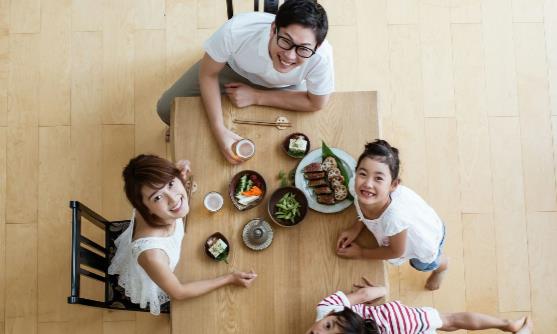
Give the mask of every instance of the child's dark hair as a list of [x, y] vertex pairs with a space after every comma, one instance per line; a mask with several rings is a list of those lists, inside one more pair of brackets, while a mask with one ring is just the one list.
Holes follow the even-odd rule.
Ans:
[[397, 148], [391, 146], [386, 140], [377, 139], [372, 142], [365, 145], [364, 152], [360, 156], [358, 160], [356, 170], [360, 165], [361, 161], [365, 158], [369, 158], [386, 164], [389, 168], [393, 182], [399, 178], [400, 161], [399, 158], [399, 152]]
[[154, 155], [144, 155], [142, 154], [130, 160], [128, 164], [123, 170], [124, 188], [127, 197], [131, 204], [141, 215], [149, 225], [154, 226], [159, 221], [159, 217], [151, 213], [143, 202], [143, 197], [141, 191], [144, 185], [154, 189], [160, 189], [177, 177], [185, 186], [185, 181], [181, 175], [180, 171], [172, 162]]
[[369, 319], [364, 319], [349, 308], [346, 307], [341, 311], [330, 314], [336, 317], [338, 327], [341, 329], [343, 334], [380, 334], [377, 324], [373, 320]]
[[298, 24], [306, 28], [313, 30], [315, 34], [317, 45], [318, 47], [324, 41], [328, 31], [328, 21], [325, 9], [315, 0], [286, 0], [279, 8], [276, 15], [275, 22], [277, 30], [281, 28], [286, 27], [292, 24]]

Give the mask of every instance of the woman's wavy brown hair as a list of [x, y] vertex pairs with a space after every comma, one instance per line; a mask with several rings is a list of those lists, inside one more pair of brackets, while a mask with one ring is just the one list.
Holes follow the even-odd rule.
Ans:
[[143, 196], [140, 190], [145, 186], [155, 189], [161, 189], [169, 183], [173, 178], [178, 178], [185, 187], [186, 183], [182, 176], [180, 171], [172, 162], [154, 155], [146, 155], [142, 154], [130, 160], [128, 164], [123, 170], [124, 188], [127, 197], [132, 206], [137, 210], [149, 225], [155, 226], [160, 222], [160, 218], [149, 211], [143, 201]]

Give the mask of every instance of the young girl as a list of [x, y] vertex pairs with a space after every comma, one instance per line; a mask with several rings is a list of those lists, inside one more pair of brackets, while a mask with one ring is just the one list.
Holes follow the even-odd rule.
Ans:
[[340, 333], [345, 334], [380, 334], [387, 333], [391, 334], [402, 333], [407, 334], [436, 333], [436, 329], [443, 331], [455, 331], [461, 329], [476, 330], [493, 329], [520, 334], [531, 333], [533, 324], [528, 316], [514, 321], [502, 319], [479, 313], [465, 312], [440, 314], [437, 310], [429, 307], [414, 308], [405, 306], [398, 301], [389, 302], [378, 306], [371, 306], [366, 304], [386, 295], [386, 288], [375, 286], [363, 277], [363, 284], [354, 284], [356, 291], [347, 294], [339, 291], [323, 299], [317, 306], [317, 320], [306, 334]]
[[176, 166], [167, 160], [151, 155], [140, 155], [130, 161], [123, 171], [124, 185], [126, 196], [134, 208], [134, 213], [129, 226], [115, 241], [117, 251], [107, 272], [112, 275], [119, 275], [118, 284], [125, 289], [125, 293], [133, 303], [139, 303], [142, 308], [149, 304], [150, 312], [155, 315], [159, 315], [161, 305], [171, 300], [180, 300], [195, 297], [229, 284], [248, 287], [252, 284], [257, 275], [253, 272], [234, 272], [217, 278], [185, 283], [181, 283], [173, 272], [179, 260], [184, 228], [182, 220], [189, 211], [187, 194], [185, 188], [185, 179], [190, 170], [188, 161], [179, 161]]
[[[355, 195], [355, 206], [360, 220], [350, 228], [340, 233], [337, 243], [337, 254], [342, 257], [349, 258], [361, 258], [389, 260], [392, 264], [399, 265], [409, 259], [411, 266], [420, 271], [432, 272], [427, 281], [425, 287], [430, 290], [438, 290], [444, 272], [448, 266], [448, 260], [442, 253], [445, 236], [444, 224], [434, 210], [418, 195], [409, 188], [399, 185], [399, 163], [398, 150], [382, 139], [365, 145], [365, 149], [359, 158], [355, 173], [354, 184], [349, 185]], [[371, 249], [361, 247], [354, 242], [365, 226], [370, 230], [377, 240], [379, 247]]]

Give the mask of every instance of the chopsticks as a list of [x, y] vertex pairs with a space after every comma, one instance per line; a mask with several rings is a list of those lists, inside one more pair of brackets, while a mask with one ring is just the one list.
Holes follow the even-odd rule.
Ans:
[[288, 122], [283, 122], [285, 123], [279, 122], [272, 122], [260, 121], [248, 120], [234, 119], [233, 122], [239, 124], [255, 125], [268, 126], [269, 126], [292, 127], [292, 123]]

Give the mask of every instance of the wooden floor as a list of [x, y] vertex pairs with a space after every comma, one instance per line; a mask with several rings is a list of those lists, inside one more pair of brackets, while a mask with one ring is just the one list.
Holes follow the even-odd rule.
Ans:
[[[552, 333], [557, 327], [557, 260], [557, 199], [556, 188], [557, 150], [557, 2], [553, 0], [321, 0], [330, 16], [329, 42], [334, 46], [337, 90], [378, 90], [384, 137], [401, 149], [403, 182], [424, 196], [448, 224], [447, 252], [452, 265], [440, 292], [432, 293], [423, 291], [425, 276], [405, 266], [390, 269], [391, 296], [413, 305], [432, 305], [443, 311], [474, 310], [509, 317], [532, 313], [539, 333]], [[200, 56], [202, 43], [225, 19], [224, 0], [0, 0], [0, 333], [170, 333], [168, 318], [121, 312], [111, 313], [65, 304], [69, 289], [69, 199], [78, 199], [110, 218], [126, 219], [131, 211], [123, 196], [120, 172], [129, 157], [145, 152], [168, 155], [163, 138], [164, 127], [153, 111], [158, 95]], [[251, 0], [242, 0], [236, 11], [248, 11]]]

